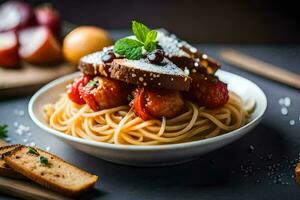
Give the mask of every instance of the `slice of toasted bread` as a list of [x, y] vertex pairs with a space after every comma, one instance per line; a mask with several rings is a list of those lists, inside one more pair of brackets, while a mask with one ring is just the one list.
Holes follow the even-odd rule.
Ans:
[[4, 146], [0, 147], [0, 175], [3, 176], [9, 177], [11, 178], [24, 179], [27, 177], [25, 177], [8, 166], [2, 158], [2, 155], [13, 150], [17, 147], [21, 145], [18, 144], [14, 144], [16, 145], [12, 145]]
[[58, 157], [47, 152], [36, 148], [37, 153], [32, 153], [31, 147], [19, 146], [13, 150], [4, 154], [3, 153], [3, 158], [8, 165], [16, 171], [22, 174], [28, 178], [50, 189], [68, 196], [76, 196], [92, 188], [95, 184], [99, 176], [93, 175], [74, 166], [66, 162]]
[[178, 67], [169, 60], [165, 58], [164, 59], [161, 64], [157, 65], [156, 64], [152, 64], [145, 59], [137, 60], [120, 59], [116, 59], [111, 63], [110, 72], [110, 77], [113, 78], [130, 83], [139, 85], [144, 86], [160, 88], [176, 90], [188, 91], [191, 82], [191, 78], [185, 74], [183, 70]]
[[89, 55], [85, 56], [80, 60], [79, 69], [85, 74], [94, 76], [99, 75], [108, 77], [129, 83], [144, 86], [160, 88], [177, 90], [188, 91], [191, 82], [191, 78], [185, 74], [183, 70], [178, 67], [169, 60], [165, 58], [162, 63], [158, 65], [149, 63], [146, 59], [135, 60], [121, 59], [114, 59], [112, 63], [104, 63], [101, 58], [102, 58], [103, 52], [96, 52]]
[[100, 75], [107, 77], [109, 77], [109, 73], [110, 63], [106, 64], [102, 61], [102, 57], [104, 54], [104, 52], [103, 51], [99, 51], [94, 53], [93, 53], [85, 56], [80, 59], [79, 67], [80, 71], [87, 75], [95, 76]]

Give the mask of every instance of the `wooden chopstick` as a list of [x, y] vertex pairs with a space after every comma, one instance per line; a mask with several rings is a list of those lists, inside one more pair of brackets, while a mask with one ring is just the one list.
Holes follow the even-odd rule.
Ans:
[[220, 57], [227, 63], [254, 73], [273, 80], [277, 81], [296, 88], [300, 89], [300, 75], [297, 74], [281, 68], [277, 66], [264, 62], [260, 60], [244, 54], [238, 51], [231, 49], [225, 49], [220, 52]]

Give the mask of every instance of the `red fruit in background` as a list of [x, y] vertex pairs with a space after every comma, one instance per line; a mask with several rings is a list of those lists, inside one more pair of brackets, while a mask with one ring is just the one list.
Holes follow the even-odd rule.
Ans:
[[48, 28], [40, 26], [41, 27], [35, 27], [24, 29], [19, 33], [19, 41], [21, 46], [19, 52], [20, 56], [26, 61], [33, 64], [54, 64], [60, 62], [62, 59], [62, 52], [61, 47], [59, 43], [56, 38]]
[[35, 17], [34, 12], [30, 5], [22, 1], [9, 1], [5, 3], [3, 3], [0, 7], [0, 32], [11, 31], [11, 30], [16, 31], [18, 31], [29, 26], [35, 25]]
[[215, 76], [206, 74], [193, 73], [191, 74], [192, 82], [191, 87], [189, 92], [188, 93], [188, 97], [193, 100], [197, 102], [199, 106], [204, 106], [208, 108], [214, 108], [222, 106], [228, 102], [229, 96], [228, 92], [227, 85], [221, 81]]
[[38, 25], [46, 26], [46, 27], [50, 29], [55, 36], [59, 37], [61, 33], [62, 25], [60, 17], [57, 11], [54, 9], [48, 6], [42, 6], [44, 7], [39, 7], [35, 9], [35, 14]]
[[19, 47], [17, 38], [16, 34], [12, 31], [9, 32], [1, 33], [0, 34], [0, 67], [12, 67], [17, 65], [19, 61], [18, 48]]

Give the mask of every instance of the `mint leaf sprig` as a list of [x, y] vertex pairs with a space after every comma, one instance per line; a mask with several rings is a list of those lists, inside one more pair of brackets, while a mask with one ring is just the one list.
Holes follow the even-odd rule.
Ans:
[[151, 30], [145, 25], [136, 21], [132, 21], [132, 31], [137, 39], [125, 38], [120, 39], [115, 43], [114, 48], [114, 53], [125, 56], [127, 59], [136, 60], [140, 59], [142, 57], [143, 49], [144, 48], [147, 52], [151, 52], [156, 49], [156, 45], [157, 31], [153, 30]]

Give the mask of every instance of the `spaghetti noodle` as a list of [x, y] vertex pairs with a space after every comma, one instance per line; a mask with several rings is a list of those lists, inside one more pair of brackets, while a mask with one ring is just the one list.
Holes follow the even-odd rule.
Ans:
[[69, 99], [67, 94], [62, 94], [61, 98], [54, 104], [48, 104], [44, 106], [45, 117], [51, 128], [72, 136], [95, 141], [116, 144], [141, 145], [155, 145], [176, 143], [180, 143], [214, 137], [227, 132], [237, 129], [247, 123], [254, 106], [247, 106], [234, 92], [229, 92], [230, 97], [228, 102], [222, 107], [215, 109], [208, 109], [204, 107], [199, 107], [196, 103], [185, 101], [185, 112], [171, 119], [166, 119], [164, 116], [161, 120], [155, 119], [145, 121], [136, 116], [129, 106], [121, 106], [109, 109], [101, 110], [96, 112], [90, 109], [88, 105], [79, 105], [74, 103]]

